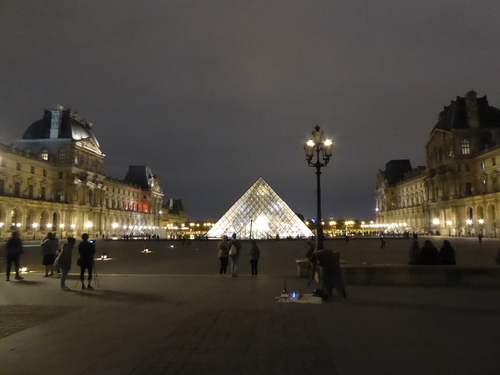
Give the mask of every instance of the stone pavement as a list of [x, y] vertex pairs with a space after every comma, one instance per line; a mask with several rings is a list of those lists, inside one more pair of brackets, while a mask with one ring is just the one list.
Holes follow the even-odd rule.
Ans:
[[[12, 312], [17, 312], [19, 322], [25, 322], [0, 340], [0, 375], [29, 374], [257, 374], [496, 374], [500, 373], [500, 299], [496, 290], [466, 288], [348, 287], [349, 301], [339, 299], [322, 305], [276, 303], [275, 298], [280, 292], [285, 279], [290, 290], [306, 289], [304, 279], [266, 276], [243, 276], [235, 278], [217, 275], [99, 275], [100, 287], [92, 292], [73, 289], [70, 293], [59, 290], [59, 279], [42, 277], [41, 273], [31, 273], [21, 282], [3, 282], [0, 286], [0, 325], [13, 324]], [[74, 278], [68, 284], [72, 289], [76, 282]]]
[[[331, 374], [347, 375], [370, 374], [500, 374], [500, 300], [498, 289], [460, 288], [436, 288], [347, 286], [348, 301], [338, 299], [323, 305], [284, 303], [277, 303], [275, 297], [280, 293], [285, 280], [289, 290], [310, 292], [305, 280], [295, 277], [295, 258], [303, 256], [305, 243], [283, 241], [261, 243], [260, 276], [251, 276], [248, 261], [242, 255], [239, 278], [217, 275], [218, 264], [213, 243], [168, 247], [166, 242], [148, 243], [154, 253], [141, 254], [143, 243], [131, 241], [127, 244], [122, 242], [98, 243], [98, 251], [108, 251], [113, 260], [98, 263], [100, 286], [94, 291], [75, 290], [76, 274], [72, 273], [67, 285], [73, 289], [69, 292], [60, 291], [58, 278], [43, 278], [38, 248], [27, 248], [24, 261], [33, 271], [22, 282], [0, 280], [0, 375], [30, 375], [53, 374], [76, 375], [113, 374]], [[381, 252], [376, 242], [357, 241], [332, 243], [350, 263], [375, 262], [406, 258], [408, 241], [396, 240], [387, 242], [387, 249]], [[456, 240], [460, 259], [469, 259], [479, 265], [489, 263], [500, 241], [486, 241], [480, 249], [470, 239]]]

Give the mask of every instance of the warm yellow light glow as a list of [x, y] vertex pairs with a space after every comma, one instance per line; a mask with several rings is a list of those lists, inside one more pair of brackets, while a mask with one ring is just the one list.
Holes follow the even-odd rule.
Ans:
[[65, 225], [64, 224], [60, 224], [59, 226], [61, 229], [64, 228]]
[[440, 220], [438, 218], [434, 218], [436, 219], [433, 219], [432, 223], [435, 225], [439, 225], [440, 224]]
[[354, 221], [350, 220], [346, 221], [345, 220], [345, 225], [353, 225], [356, 223]]
[[[34, 223], [33, 222], [32, 227], [36, 229], [38, 227], [38, 223]], [[3, 223], [2, 224], [3, 226]]]
[[86, 229], [87, 228], [91, 228], [93, 225], [93, 223], [89, 221], [88, 220], [85, 224]]
[[17, 223], [16, 225], [18, 228], [21, 227], [22, 224], [21, 223]]
[[2, 222], [0, 222], [0, 228], [4, 226], [4, 223]]
[[326, 139], [328, 140], [325, 140], [324, 145], [327, 146], [331, 146], [333, 144], [331, 140], [330, 139]]
[[188, 225], [192, 226], [195, 226], [195, 223], [191, 223]]
[[448, 225], [451, 225], [452, 223], [452, 222], [448, 220], [449, 221], [446, 221], [447, 226]]
[[337, 224], [336, 221], [331, 221], [330, 220], [329, 225], [336, 225]]
[[115, 229], [119, 226], [118, 225], [116, 222], [112, 224], [112, 228]]
[[306, 143], [306, 145], [310, 147], [314, 147], [315, 145], [315, 144], [313, 140], [308, 140]]
[[76, 226], [76, 224], [71, 224], [70, 226], [73, 230]]
[[52, 224], [46, 224], [46, 227], [50, 229], [51, 227], [52, 229]]
[[479, 219], [478, 222], [478, 223], [482, 225], [483, 223], [484, 225], [484, 220], [483, 219]]
[[470, 220], [466, 220], [466, 222], [468, 225], [472, 225], [472, 220], [468, 219]]

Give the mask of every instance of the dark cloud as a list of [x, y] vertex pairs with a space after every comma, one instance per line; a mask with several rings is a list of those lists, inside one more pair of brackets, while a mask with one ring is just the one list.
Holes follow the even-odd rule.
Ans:
[[315, 215], [315, 175], [303, 158], [302, 146], [317, 123], [336, 141], [335, 153], [330, 165], [323, 170], [324, 214], [333, 217], [372, 218], [375, 173], [390, 159], [410, 158], [414, 166], [424, 164], [424, 145], [443, 105], [472, 89], [489, 98], [491, 104], [500, 108], [499, 74], [500, 58], [498, 25], [499, 3], [495, 1], [289, 1], [92, 1], [13, 1], [0, 3], [0, 115], [3, 144], [12, 142], [54, 102], [76, 110], [94, 123], [94, 130], [106, 155], [108, 173], [122, 178], [129, 164], [149, 164], [160, 177], [167, 197], [185, 198], [193, 219], [218, 219], [260, 175], [264, 177], [294, 210], [308, 217]]

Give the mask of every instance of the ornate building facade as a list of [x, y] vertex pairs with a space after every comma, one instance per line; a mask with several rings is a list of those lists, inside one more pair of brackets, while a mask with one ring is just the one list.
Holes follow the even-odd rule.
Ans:
[[0, 144], [0, 237], [4, 239], [9, 236], [11, 230], [20, 230], [25, 239], [40, 239], [51, 230], [62, 237], [76, 236], [86, 231], [94, 236], [121, 236], [125, 234], [161, 233], [162, 223], [169, 220], [169, 213], [162, 211], [163, 192], [158, 179], [148, 166], [131, 166], [123, 181], [103, 175], [103, 161], [105, 156], [92, 132], [92, 124], [69, 110], [55, 104], [50, 111], [46, 110], [42, 119], [35, 122], [25, 131], [22, 139], [9, 146]]
[[433, 128], [426, 146], [426, 167], [412, 168], [409, 160], [393, 160], [387, 163], [384, 171], [378, 170], [375, 198], [376, 202], [376, 220], [378, 224], [405, 223], [405, 230], [428, 233], [430, 232], [456, 236], [477, 235], [482, 232], [485, 236], [497, 237], [499, 233], [500, 197], [500, 110], [489, 105], [486, 96], [477, 99], [476, 92], [470, 91], [463, 97], [456, 97], [439, 115], [438, 122]]

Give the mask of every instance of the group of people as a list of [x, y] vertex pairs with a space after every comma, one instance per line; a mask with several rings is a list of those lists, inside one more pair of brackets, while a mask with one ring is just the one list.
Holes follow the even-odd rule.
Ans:
[[409, 264], [416, 265], [414, 264], [433, 265], [439, 264], [444, 265], [456, 265], [455, 255], [455, 251], [451, 245], [450, 241], [444, 240], [443, 245], [439, 251], [434, 246], [430, 240], [426, 240], [423, 247], [420, 249], [419, 245], [417, 240], [413, 240], [410, 250], [409, 255], [410, 259]]
[[[222, 275], [226, 275], [228, 263], [230, 263], [230, 268], [232, 277], [237, 277], [237, 267], [242, 247], [240, 242], [236, 238], [236, 234], [233, 234], [231, 241], [225, 234], [222, 238], [218, 245], [218, 255], [220, 262], [220, 269], [219, 273]], [[252, 240], [248, 254], [250, 261], [252, 275], [258, 275], [258, 261], [260, 257], [260, 250], [255, 240]]]
[[[72, 264], [72, 254], [76, 241], [74, 237], [69, 237], [66, 243], [61, 247], [54, 233], [49, 232], [41, 244], [42, 250], [41, 252], [43, 256], [42, 263], [45, 267], [45, 273], [44, 277], [50, 277], [54, 276], [54, 266], [61, 270], [61, 290], [67, 291], [70, 290], [65, 283]], [[93, 243], [89, 242], [89, 235], [85, 232], [82, 236], [82, 241], [79, 245], [78, 250], [80, 256], [76, 264], [80, 267], [80, 280], [82, 284], [82, 289], [94, 290], [91, 284], [94, 263], [95, 247]], [[10, 281], [10, 276], [13, 264], [14, 265], [15, 277], [16, 281], [24, 278], [19, 274], [20, 262], [20, 257], [23, 253], [23, 246], [19, 231], [14, 231], [11, 237], [6, 244], [7, 262], [6, 281]], [[84, 279], [85, 271], [88, 271], [87, 287], [85, 286]]]

